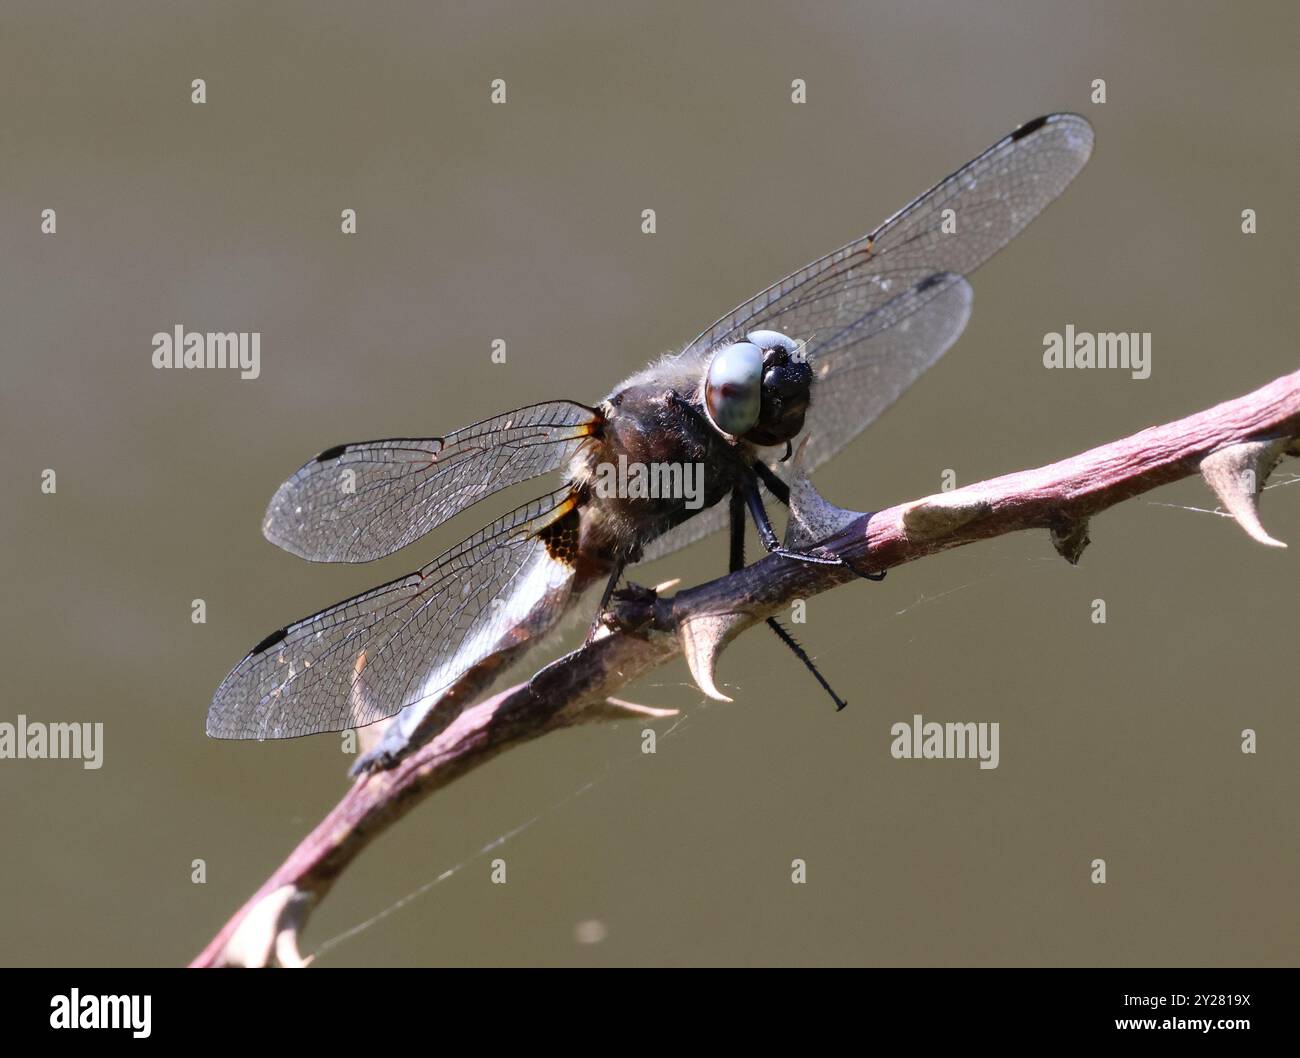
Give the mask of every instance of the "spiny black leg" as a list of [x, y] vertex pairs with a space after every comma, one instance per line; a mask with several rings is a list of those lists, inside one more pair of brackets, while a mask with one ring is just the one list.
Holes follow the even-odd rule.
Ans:
[[769, 618], [766, 623], [803, 663], [832, 698], [838, 711], [846, 708], [847, 702], [839, 697], [820, 672], [812, 660], [789, 632], [774, 618]]
[[840, 558], [830, 555], [818, 555], [810, 552], [796, 551], [782, 546], [768, 517], [759, 492], [756, 478], [752, 477], [742, 485], [746, 504], [758, 530], [761, 541], [768, 552], [812, 564], [839, 565], [844, 564]]
[[615, 565], [602, 595], [601, 600], [585, 640], [584, 645], [591, 643], [601, 625], [603, 615], [607, 608], [613, 593], [624, 570], [626, 564], [620, 560]]
[[[744, 535], [746, 499], [741, 487], [735, 487], [730, 496], [730, 569], [732, 573], [744, 567]], [[837, 695], [806, 653], [793, 637], [775, 618], [768, 618], [767, 624], [785, 644], [789, 647], [814, 676], [822, 687], [829, 693], [836, 705], [837, 710], [843, 709], [847, 703]]]
[[789, 498], [790, 494], [788, 484], [783, 480], [765, 463], [760, 460], [756, 460], [753, 466], [759, 478], [776, 499], [784, 506], [789, 507]]
[[738, 487], [732, 489], [730, 497], [730, 554], [729, 571], [734, 572], [744, 568], [745, 497], [742, 489]]
[[[789, 486], [780, 478], [762, 461], [758, 460], [754, 464], [754, 469], [758, 477], [777, 500], [788, 508], [789, 504]], [[859, 572], [859, 576], [874, 582], [884, 581], [887, 570], [876, 573], [863, 573]]]

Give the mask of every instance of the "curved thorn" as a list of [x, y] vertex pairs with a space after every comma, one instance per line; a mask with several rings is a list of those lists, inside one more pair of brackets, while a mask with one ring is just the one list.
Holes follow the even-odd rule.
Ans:
[[281, 887], [266, 895], [246, 914], [234, 933], [226, 943], [223, 960], [225, 965], [238, 967], [295, 966], [305, 965], [297, 949], [295, 909], [300, 905], [304, 894], [292, 884]]
[[678, 635], [690, 672], [700, 690], [707, 696], [717, 701], [730, 702], [734, 700], [718, 690], [715, 680], [715, 668], [717, 659], [726, 643], [732, 638], [737, 623], [742, 619], [741, 615], [728, 614], [724, 615], [704, 615], [678, 625]]
[[790, 491], [789, 502], [789, 514], [784, 541], [785, 546], [793, 550], [807, 550], [817, 543], [830, 537], [863, 515], [859, 512], [841, 508], [831, 503], [820, 494], [807, 476], [804, 464], [808, 438], [804, 438], [797, 449], [789, 478]]
[[654, 707], [628, 701], [614, 697], [607, 697], [601, 701], [595, 702], [583, 711], [581, 718], [586, 721], [616, 720], [625, 720], [629, 718], [660, 719], [680, 715], [677, 709]]
[[1201, 460], [1200, 467], [1203, 478], [1225, 508], [1252, 539], [1266, 546], [1285, 548], [1287, 544], [1274, 538], [1264, 529], [1259, 517], [1258, 498], [1269, 475], [1291, 442], [1286, 438], [1240, 442], [1212, 453]]
[[1090, 542], [1088, 531], [1089, 523], [1087, 518], [1073, 520], [1062, 520], [1050, 528], [1050, 536], [1054, 549], [1072, 565], [1077, 565], [1083, 552]]
[[311, 959], [304, 959], [299, 950], [297, 942], [297, 930], [292, 928], [281, 929], [277, 935], [275, 941], [276, 964], [283, 968], [304, 968], [309, 965]]

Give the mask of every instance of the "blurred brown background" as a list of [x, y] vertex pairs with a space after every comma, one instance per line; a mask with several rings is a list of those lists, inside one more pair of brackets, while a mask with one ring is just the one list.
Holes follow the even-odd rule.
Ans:
[[[264, 745], [209, 742], [202, 729], [210, 694], [231, 665], [270, 629], [418, 565], [488, 520], [484, 507], [374, 567], [311, 567], [263, 541], [259, 520], [275, 485], [318, 450], [345, 439], [436, 433], [522, 403], [562, 395], [588, 401], [780, 275], [860, 234], [1020, 122], [1056, 108], [1084, 112], [1098, 130], [1094, 160], [1060, 202], [975, 278], [975, 315], [962, 341], [877, 427], [817, 477], [826, 495], [847, 507], [880, 507], [937, 490], [945, 467], [963, 483], [1052, 460], [1237, 395], [1297, 366], [1295, 6], [1281, 4], [592, 4], [7, 4], [0, 34], [0, 311], [3, 317], [5, 719], [103, 721], [106, 766], [87, 772], [76, 762], [0, 761], [6, 869], [0, 873], [0, 960], [12, 964], [180, 963], [191, 957], [343, 791], [346, 763], [333, 736]], [[685, 721], [646, 758], [636, 723], [563, 732], [509, 753], [420, 806], [347, 872], [303, 937], [309, 952], [459, 863], [463, 869], [321, 958], [327, 964], [1295, 964], [1299, 920], [1295, 660], [1296, 554], [1256, 547], [1228, 520], [1160, 504], [1214, 506], [1190, 480], [1099, 517], [1080, 568], [1068, 568], [1039, 533], [969, 547], [813, 600], [801, 635], [851, 706], [839, 715], [771, 636], [752, 632], [728, 650], [719, 672], [737, 702], [705, 704], [681, 665], [662, 669], [627, 696], [684, 710]], [[175, 326], [262, 332], [262, 378], [152, 369], [150, 336]], [[891, 759], [889, 726], [917, 712], [930, 719], [1001, 722], [1001, 767]], [[1070, 323], [1081, 329], [1153, 331], [1154, 375], [1043, 370], [1041, 337]], [[699, 581], [723, 571], [726, 544], [714, 539], [637, 576]], [[1300, 546], [1300, 487], [1268, 494], [1263, 520]], [[509, 885], [488, 884], [492, 857], [508, 860]], [[359, 235], [339, 234], [341, 209], [358, 210]], [[608, 935], [584, 945], [574, 931], [594, 919]], [[488, 105], [494, 77], [507, 79], [509, 104]], [[44, 467], [58, 470], [58, 496], [38, 493]], [[537, 816], [531, 826], [486, 856], [482, 847]], [[57, 209], [58, 235], [38, 233], [43, 208]], [[1258, 210], [1259, 235], [1239, 234], [1245, 207]], [[790, 884], [791, 859], [808, 861], [808, 885]], [[658, 210], [658, 235], [638, 231], [643, 208]], [[1108, 885], [1089, 884], [1094, 857], [1108, 861]], [[808, 104], [788, 102], [794, 77], [807, 79]], [[1245, 727], [1259, 731], [1259, 754], [1239, 752]], [[208, 624], [190, 623], [191, 599], [207, 600]], [[1092, 79], [1107, 80], [1106, 105], [1088, 102]], [[496, 337], [508, 340], [508, 365], [488, 360]], [[1109, 623], [1090, 623], [1092, 599], [1107, 600]], [[208, 103], [189, 102], [193, 78], [207, 79]], [[207, 861], [207, 885], [190, 884], [193, 859]]]

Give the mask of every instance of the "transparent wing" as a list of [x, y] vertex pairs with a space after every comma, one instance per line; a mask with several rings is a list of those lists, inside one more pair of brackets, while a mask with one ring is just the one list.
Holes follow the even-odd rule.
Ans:
[[963, 276], [943, 272], [927, 278], [851, 326], [810, 341], [806, 351], [814, 373], [810, 410], [805, 420], [803, 466], [808, 472], [825, 462], [874, 421], [955, 342], [968, 323], [974, 292]]
[[382, 557], [402, 548], [489, 494], [564, 466], [600, 419], [597, 411], [569, 401], [556, 401], [530, 406], [488, 419], [440, 438], [380, 440], [341, 445], [321, 453], [281, 485], [270, 502], [263, 524], [264, 535], [279, 547], [312, 561], [363, 562]]
[[[971, 298], [970, 286], [961, 279], [1003, 247], [1068, 186], [1087, 161], [1094, 141], [1090, 124], [1079, 115], [1054, 114], [1026, 123], [899, 211], [871, 233], [810, 264], [749, 299], [701, 334], [682, 355], [701, 357], [717, 345], [739, 340], [748, 330], [773, 329], [808, 343], [804, 349], [816, 372], [812, 403], [804, 433], [809, 442], [804, 458], [808, 470], [825, 461], [869, 425], [955, 341], [968, 320]], [[658, 558], [726, 526], [728, 507], [721, 503], [679, 525], [646, 546], [645, 560]]]
[[1012, 239], [1070, 183], [1090, 157], [1094, 133], [1084, 117], [1058, 113], [1028, 122], [916, 199], [869, 234], [808, 265], [745, 302], [700, 335], [689, 349], [700, 350], [740, 339], [747, 330], [774, 329], [797, 339], [838, 334], [894, 297], [935, 273], [969, 274]]
[[572, 553], [575, 502], [567, 487], [512, 511], [418, 571], [352, 598], [270, 635], [234, 668], [216, 691], [207, 719], [207, 734], [220, 738], [284, 738], [367, 725], [445, 693], [473, 668], [544, 634], [562, 614], [570, 598], [574, 568], [563, 556]]

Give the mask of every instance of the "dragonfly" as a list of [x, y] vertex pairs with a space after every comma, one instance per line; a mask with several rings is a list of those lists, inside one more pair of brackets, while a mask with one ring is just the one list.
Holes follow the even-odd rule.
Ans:
[[[733, 309], [686, 346], [634, 374], [594, 406], [565, 398], [517, 408], [439, 437], [386, 439], [337, 445], [320, 453], [280, 486], [267, 508], [262, 531], [278, 547], [310, 561], [358, 563], [389, 556], [499, 490], [554, 473], [563, 484], [495, 520], [418, 570], [288, 625], [261, 640], [225, 677], [210, 704], [206, 732], [215, 738], [276, 739], [357, 728], [397, 717], [353, 772], [390, 766], [445, 727], [507, 668], [552, 631], [588, 590], [605, 584], [592, 632], [627, 566], [659, 558], [730, 525], [732, 570], [743, 566], [747, 514], [766, 549], [791, 561], [840, 562], [823, 549], [786, 549], [767, 518], [765, 499], [789, 505], [788, 456], [797, 439], [802, 469], [815, 470], [871, 424], [957, 340], [969, 319], [973, 294], [967, 276], [1014, 237], [1065, 189], [1088, 161], [1094, 133], [1084, 117], [1058, 112], [1023, 124], [860, 238], [794, 272]], [[610, 467], [678, 468], [677, 488], [610, 487]], [[772, 624], [842, 708], [843, 701], [776, 621]], [[695, 469], [694, 492], [682, 485]]]

